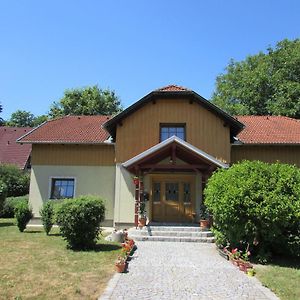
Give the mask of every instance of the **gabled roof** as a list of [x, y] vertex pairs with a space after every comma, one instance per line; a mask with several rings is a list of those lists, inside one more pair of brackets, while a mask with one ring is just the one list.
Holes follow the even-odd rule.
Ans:
[[115, 138], [116, 132], [116, 128], [117, 124], [121, 122], [125, 118], [149, 102], [157, 98], [170, 99], [176, 99], [185, 97], [191, 101], [196, 102], [219, 117], [225, 121], [223, 122], [230, 126], [231, 135], [236, 136], [242, 129], [244, 127], [243, 124], [201, 96], [195, 92], [186, 88], [174, 85], [170, 85], [151, 92], [121, 112], [117, 115], [112, 118], [104, 124], [105, 129]]
[[173, 143], [175, 143], [179, 145], [200, 157], [202, 159], [211, 164], [212, 164], [217, 167], [228, 168], [228, 165], [224, 163], [210, 155], [178, 137], [174, 136], [171, 137], [148, 149], [132, 158], [128, 160], [122, 164], [125, 168], [127, 168], [134, 164], [138, 163], [148, 156], [152, 155], [154, 153], [158, 152]]
[[62, 143], [69, 143], [96, 144], [101, 144], [105, 142], [109, 137], [108, 132], [102, 128], [102, 125], [111, 117], [107, 116], [97, 115], [95, 116], [67, 116], [52, 120], [50, 120], [44, 123], [23, 136], [17, 141], [20, 143], [53, 143], [57, 144]]
[[33, 129], [29, 127], [10, 127], [4, 126], [0, 128], [0, 163], [13, 164], [17, 165], [20, 169], [24, 169], [26, 166], [31, 153], [31, 145], [22, 145], [15, 142], [21, 136], [27, 133]]
[[237, 136], [240, 141], [245, 144], [300, 144], [300, 121], [292, 118], [281, 116], [237, 116], [237, 119], [245, 125], [245, 127]]

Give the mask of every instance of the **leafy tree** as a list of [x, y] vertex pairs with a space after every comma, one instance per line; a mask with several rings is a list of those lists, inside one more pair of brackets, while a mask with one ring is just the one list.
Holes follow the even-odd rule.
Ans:
[[35, 127], [46, 121], [47, 121], [48, 117], [45, 115], [38, 116], [36, 117], [31, 113], [29, 111], [19, 110], [15, 111], [17, 112], [12, 113], [10, 120], [6, 122], [7, 127], [8, 126], [23, 127]]
[[8, 126], [23, 127], [31, 127], [33, 126], [34, 116], [33, 114], [27, 111], [21, 110], [17, 110], [16, 112], [12, 113], [10, 120], [6, 123]]
[[212, 102], [232, 115], [243, 115], [247, 114], [258, 115], [283, 115], [298, 118], [300, 118], [300, 39], [290, 40], [285, 40], [278, 42], [274, 48], [268, 48], [266, 53], [261, 52], [256, 55], [249, 56], [243, 61], [237, 62], [232, 59], [226, 69], [226, 73], [218, 76], [216, 82], [216, 89], [212, 98]]
[[121, 111], [122, 107], [119, 98], [115, 94], [115, 92], [108, 89], [103, 90], [96, 86], [87, 87], [78, 89], [65, 90], [64, 97], [57, 102], [53, 103], [50, 109], [49, 116], [53, 118], [55, 117], [67, 115], [96, 115], [100, 114], [105, 115], [110, 115], [115, 114]]

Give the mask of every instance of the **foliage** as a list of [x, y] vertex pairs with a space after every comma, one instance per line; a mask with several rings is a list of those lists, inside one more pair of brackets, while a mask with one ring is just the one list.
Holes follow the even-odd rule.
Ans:
[[209, 213], [207, 208], [203, 203], [200, 205], [199, 216], [201, 220], [207, 220], [209, 217]]
[[53, 118], [66, 115], [112, 115], [117, 113], [121, 111], [122, 107], [119, 98], [115, 94], [115, 92], [108, 89], [101, 89], [97, 86], [92, 86], [79, 89], [73, 89], [64, 91], [64, 97], [58, 102], [53, 103], [50, 109], [49, 116]]
[[227, 170], [221, 169], [214, 173], [210, 179], [204, 192], [205, 196], [205, 203], [214, 217], [214, 228], [215, 232], [221, 232], [221, 237], [229, 242], [232, 247], [242, 248], [249, 242], [251, 253], [257, 256], [261, 261], [270, 259], [271, 254], [300, 255], [300, 169], [294, 166], [279, 163], [269, 164], [257, 161], [246, 161], [234, 165]]
[[54, 209], [52, 201], [51, 200], [44, 203], [40, 211], [41, 218], [44, 229], [48, 236], [54, 223]]
[[15, 214], [14, 211], [15, 211], [15, 207], [19, 202], [23, 202], [28, 203], [28, 195], [24, 196], [14, 197], [9, 197], [5, 199], [4, 203], [3, 208], [0, 215], [1, 215], [2, 218], [13, 218]]
[[57, 222], [60, 227], [60, 231], [63, 237], [67, 242], [69, 247], [75, 249], [88, 249], [94, 247], [100, 231], [100, 223], [104, 220], [105, 214], [105, 207], [102, 200], [96, 196], [87, 195], [65, 201], [59, 206], [57, 213]]
[[26, 203], [23, 201], [19, 202], [18, 202], [15, 207], [15, 216], [17, 221], [17, 225], [19, 229], [20, 232], [23, 232], [26, 228], [26, 226], [32, 217], [33, 217], [31, 209], [29, 207], [28, 203]]
[[25, 195], [29, 193], [29, 190], [30, 176], [28, 172], [21, 170], [16, 166], [14, 165], [4, 164], [0, 164], [0, 178], [7, 186], [7, 195], [8, 197], [13, 196], [21, 196]]
[[31, 112], [22, 110], [18, 110], [12, 114], [10, 118], [6, 123], [7, 126], [22, 127], [35, 127], [39, 125], [47, 120], [47, 116], [43, 115], [35, 117]]
[[2, 212], [4, 206], [5, 200], [7, 193], [7, 187], [5, 183], [0, 179], [0, 212]]
[[283, 115], [298, 118], [300, 118], [300, 39], [290, 40], [286, 39], [276, 44], [275, 48], [268, 48], [266, 53], [261, 52], [256, 55], [249, 56], [243, 61], [237, 62], [232, 59], [226, 69], [226, 73], [218, 76], [216, 82], [216, 89], [212, 98], [212, 102], [232, 115]]

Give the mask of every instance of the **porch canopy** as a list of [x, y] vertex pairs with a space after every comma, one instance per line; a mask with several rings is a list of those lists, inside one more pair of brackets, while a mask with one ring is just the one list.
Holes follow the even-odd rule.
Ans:
[[208, 176], [213, 171], [219, 167], [224, 168], [228, 168], [229, 166], [203, 151], [183, 140], [175, 136], [173, 136], [150, 148], [130, 159], [122, 164], [128, 171], [136, 175], [160, 171], [199, 171]]

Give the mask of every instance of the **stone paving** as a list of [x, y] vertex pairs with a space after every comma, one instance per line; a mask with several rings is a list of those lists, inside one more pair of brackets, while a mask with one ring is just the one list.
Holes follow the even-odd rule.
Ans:
[[115, 274], [104, 293], [99, 299], [103, 300], [108, 299], [207, 299], [213, 300], [238, 299], [255, 299], [259, 300], [266, 299], [278, 299], [270, 290], [262, 286], [256, 278], [247, 276], [219, 255], [214, 244], [163, 242], [137, 242], [137, 249], [129, 263], [128, 272], [123, 274]]

